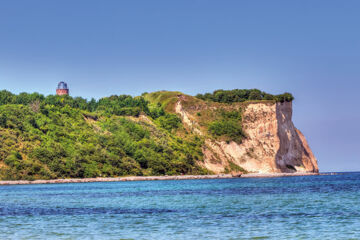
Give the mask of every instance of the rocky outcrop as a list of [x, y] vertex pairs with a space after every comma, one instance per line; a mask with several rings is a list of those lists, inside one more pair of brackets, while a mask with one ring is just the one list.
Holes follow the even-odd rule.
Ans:
[[204, 134], [199, 130], [198, 125], [195, 121], [191, 120], [188, 113], [184, 110], [181, 104], [181, 101], [178, 101], [175, 106], [175, 112], [179, 114], [181, 117], [183, 123], [188, 126], [191, 130], [192, 131], [197, 134], [202, 135]]
[[[317, 162], [304, 136], [294, 125], [292, 121], [292, 102], [286, 102], [282, 103], [249, 103], [243, 110], [243, 117], [242, 126], [247, 136], [241, 143], [218, 141], [208, 138], [205, 140], [205, 144], [203, 148], [204, 161], [199, 164], [216, 173], [222, 173], [233, 163], [249, 172], [266, 173], [319, 172]], [[181, 108], [181, 100], [176, 104], [176, 111], [181, 114], [184, 124], [191, 125], [193, 129], [195, 125], [190, 115]]]

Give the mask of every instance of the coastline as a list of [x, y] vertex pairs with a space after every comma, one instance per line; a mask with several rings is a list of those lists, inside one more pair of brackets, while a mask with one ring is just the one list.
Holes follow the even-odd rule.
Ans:
[[83, 178], [63, 179], [41, 180], [32, 180], [34, 181], [26, 180], [16, 180], [0, 181], [0, 185], [17, 185], [40, 184], [50, 184], [73, 183], [78, 183], [101, 182], [110, 182], [133, 181], [146, 181], [169, 180], [184, 180], [207, 179], [219, 179], [242, 178], [262, 178], [285, 177], [300, 176], [304, 176], [321, 175], [318, 173], [247, 173], [249, 174], [235, 175], [229, 174], [207, 175], [186, 175], [164, 176], [131, 176], [127, 177], [105, 178], [100, 177], [98, 178]]

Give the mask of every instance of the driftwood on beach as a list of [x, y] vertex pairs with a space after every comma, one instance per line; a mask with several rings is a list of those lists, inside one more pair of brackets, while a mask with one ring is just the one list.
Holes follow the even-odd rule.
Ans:
[[207, 175], [192, 175], [170, 176], [134, 176], [128, 177], [106, 178], [101, 178], [103, 177], [95, 178], [62, 179], [44, 180], [38, 180], [30, 181], [26, 180], [6, 181], [0, 181], [0, 185], [7, 185], [30, 184], [40, 184], [73, 183], [77, 183], [100, 182], [109, 182], [132, 181], [140, 181], [163, 180], [181, 180], [204, 179], [218, 179], [241, 178], [261, 178], [276, 177], [299, 176], [314, 175], [318, 175], [318, 173], [249, 173], [247, 174], [229, 174]]

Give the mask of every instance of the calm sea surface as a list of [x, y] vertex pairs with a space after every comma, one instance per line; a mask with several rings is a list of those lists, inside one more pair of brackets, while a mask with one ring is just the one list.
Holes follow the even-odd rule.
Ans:
[[331, 176], [312, 176], [262, 179], [233, 179], [129, 182], [35, 185], [0, 186], [0, 239], [360, 239], [360, 173], [348, 173]]

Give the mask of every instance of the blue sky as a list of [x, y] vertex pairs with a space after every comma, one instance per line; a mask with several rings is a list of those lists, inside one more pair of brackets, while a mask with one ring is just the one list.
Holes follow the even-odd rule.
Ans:
[[360, 87], [360, 1], [306, 0], [302, 1], [218, 0], [136, 0], [118, 1], [66, 0], [58, 1], [36, 0], [2, 0], [0, 4], [0, 89], [7, 89], [15, 93], [36, 91], [45, 94], [54, 94], [58, 81], [67, 81], [72, 95], [86, 98], [108, 96], [112, 94], [125, 94], [138, 95], [145, 91], [168, 90], [178, 90], [188, 94], [205, 93], [216, 89], [257, 88], [274, 94], [288, 91], [295, 95], [293, 120], [296, 126], [304, 133], [318, 160], [321, 171], [360, 171], [360, 112], [358, 102]]

